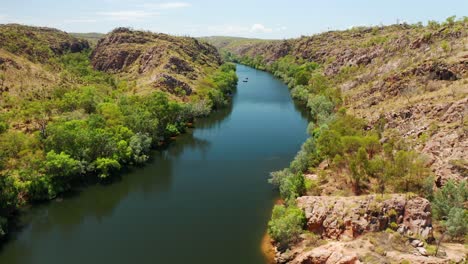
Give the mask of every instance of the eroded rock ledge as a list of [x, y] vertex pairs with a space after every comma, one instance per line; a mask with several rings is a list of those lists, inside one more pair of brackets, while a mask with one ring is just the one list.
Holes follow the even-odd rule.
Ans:
[[[433, 239], [430, 202], [426, 199], [405, 194], [381, 194], [376, 195], [370, 195], [346, 197], [336, 196], [305, 196], [297, 198], [297, 204], [305, 213], [307, 223], [306, 227], [310, 233], [301, 234], [300, 241], [285, 252], [276, 251], [276, 263], [305, 264], [339, 264], [374, 263], [400, 263], [404, 262], [415, 263], [464, 263], [466, 257], [463, 245], [443, 243], [437, 257], [428, 255], [421, 238], [427, 241]], [[317, 235], [321, 240], [317, 243]]]
[[375, 232], [384, 230], [391, 225], [402, 233], [429, 238], [432, 236], [432, 230], [430, 202], [424, 198], [418, 197], [408, 199], [407, 195], [397, 194], [390, 195], [375, 195], [348, 197], [326, 196], [305, 196], [297, 199], [298, 206], [304, 210], [307, 220], [307, 226], [308, 230], [321, 235], [323, 238], [340, 239], [355, 238], [367, 232]]

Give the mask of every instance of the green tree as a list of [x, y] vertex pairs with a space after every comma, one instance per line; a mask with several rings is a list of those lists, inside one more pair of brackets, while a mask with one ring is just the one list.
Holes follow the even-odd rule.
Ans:
[[414, 151], [407, 151], [401, 150], [396, 153], [394, 160], [394, 175], [398, 177], [395, 183], [397, 187], [396, 189], [400, 191], [409, 192], [411, 191], [416, 192], [421, 192], [425, 179], [430, 176], [431, 172], [422, 156], [421, 156]]
[[81, 163], [63, 152], [57, 154], [53, 150], [47, 153], [45, 162], [46, 176], [51, 178], [49, 182], [50, 182], [51, 186], [47, 188], [50, 189], [54, 195], [65, 191], [70, 188], [70, 183], [71, 179], [81, 173]]
[[319, 121], [319, 117], [323, 116], [327, 117], [332, 114], [332, 113], [334, 109], [334, 104], [326, 97], [322, 95], [318, 95], [320, 96], [314, 96], [308, 100], [307, 107], [310, 109], [311, 113], [311, 117], [313, 122], [316, 123]]
[[317, 140], [317, 149], [320, 155], [321, 155], [329, 160], [333, 159], [335, 155], [340, 154], [341, 154], [343, 148], [340, 135], [335, 131], [326, 129], [320, 133], [320, 135]]
[[385, 192], [386, 186], [390, 178], [390, 174], [386, 173], [387, 164], [385, 160], [381, 156], [377, 156], [373, 159], [369, 160], [366, 173], [371, 177], [377, 180], [378, 184], [377, 183], [378, 192], [382, 193], [383, 194]]
[[293, 200], [302, 195], [305, 193], [305, 184], [303, 175], [300, 173], [289, 173], [282, 181], [280, 187], [280, 191], [281, 197], [285, 199], [286, 200]]
[[275, 205], [273, 209], [271, 220], [269, 222], [268, 227], [268, 231], [270, 235], [278, 244], [280, 249], [283, 250], [287, 248], [290, 244], [298, 240], [300, 234], [302, 233], [305, 222], [305, 216], [302, 210], [294, 206], [285, 207], [284, 205]]
[[361, 193], [362, 182], [366, 180], [367, 178], [367, 171], [369, 171], [369, 162], [368, 158], [367, 153], [364, 147], [360, 147], [358, 151], [354, 158], [352, 159], [350, 163], [351, 177], [355, 194], [358, 195]]
[[434, 215], [437, 219], [446, 220], [452, 208], [464, 208], [464, 204], [468, 199], [468, 189], [466, 185], [466, 180], [459, 183], [454, 182], [453, 180], [449, 180], [443, 187], [436, 191], [434, 195], [434, 199], [432, 202], [432, 207]]
[[97, 158], [95, 164], [96, 162], [96, 169], [98, 170], [99, 174], [99, 178], [104, 179], [110, 176], [111, 173], [115, 171], [120, 170], [121, 166], [119, 162], [113, 159], [107, 158]]
[[446, 228], [447, 232], [447, 234], [454, 238], [463, 238], [468, 232], [468, 210], [461, 208], [456, 207], [451, 209], [447, 217], [447, 221], [443, 224]]
[[309, 79], [310, 73], [307, 71], [303, 69], [299, 71], [295, 74], [295, 77], [296, 85], [307, 85], [309, 81]]

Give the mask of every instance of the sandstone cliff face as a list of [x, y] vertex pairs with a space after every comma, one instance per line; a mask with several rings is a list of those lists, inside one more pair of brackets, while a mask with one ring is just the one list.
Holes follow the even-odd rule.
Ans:
[[[401, 194], [394, 194], [390, 195], [370, 195], [349, 197], [327, 196], [304, 196], [297, 199], [298, 206], [304, 210], [307, 222], [306, 227], [310, 233], [305, 233], [300, 236], [299, 242], [286, 251], [277, 251], [275, 259], [277, 263], [304, 264], [347, 264], [370, 263], [401, 263], [405, 261], [411, 263], [464, 263], [466, 259], [466, 251], [463, 245], [457, 244], [444, 243], [439, 250], [438, 257], [429, 256], [424, 239], [428, 240], [432, 239], [432, 231], [431, 210], [429, 201], [419, 197], [411, 197]], [[321, 238], [317, 242], [317, 234]]]
[[307, 229], [318, 234], [323, 238], [340, 239], [352, 239], [368, 232], [376, 232], [385, 230], [393, 223], [395, 230], [397, 226], [401, 233], [420, 236], [424, 238], [430, 238], [432, 234], [430, 201], [419, 197], [409, 199], [404, 196], [406, 195], [394, 194], [382, 197], [379, 195], [375, 195], [348, 197], [326, 196], [305, 196], [297, 199], [298, 206], [304, 210], [307, 221]]
[[98, 70], [116, 74], [129, 80], [136, 81], [137, 91], [144, 93], [156, 88], [175, 94], [183, 90], [186, 95], [190, 95], [195, 89], [197, 82], [206, 76], [208, 70], [213, 69], [221, 64], [221, 59], [216, 49], [210, 45], [189, 37], [175, 37], [164, 34], [136, 31], [125, 28], [118, 28], [99, 41], [91, 56], [93, 67]]

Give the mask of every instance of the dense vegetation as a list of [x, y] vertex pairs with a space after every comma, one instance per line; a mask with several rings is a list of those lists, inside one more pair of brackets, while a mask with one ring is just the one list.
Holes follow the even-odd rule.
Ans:
[[[235, 56], [229, 53], [233, 60], [259, 69], [268, 71], [280, 78], [290, 87], [293, 98], [307, 106], [310, 112], [311, 120], [308, 130], [310, 137], [304, 144], [288, 168], [272, 173], [270, 182], [278, 187], [284, 203], [274, 207], [269, 227], [269, 233], [282, 249], [297, 240], [304, 223], [304, 217], [295, 205], [295, 198], [304, 195], [321, 195], [324, 186], [329, 182], [336, 182], [350, 188], [333, 193], [333, 195], [357, 195], [371, 193], [413, 193], [427, 198], [432, 202], [436, 220], [441, 220], [443, 231], [453, 239], [462, 239], [467, 233], [468, 210], [466, 209], [467, 191], [465, 182], [457, 183], [451, 181], [434, 193], [434, 176], [426, 157], [414, 150], [413, 146], [396, 131], [391, 129], [384, 129], [387, 121], [383, 114], [372, 126], [367, 120], [354, 116], [346, 107], [345, 100], [338, 85], [351, 78], [359, 70], [359, 66], [344, 66], [336, 75], [326, 76], [323, 65], [297, 56], [287, 55], [271, 60], [266, 60], [261, 53], [252, 53], [256, 55]], [[305, 178], [303, 174], [318, 174], [316, 179]], [[463, 22], [453, 22], [453, 27], [463, 25]]]
[[[156, 90], [144, 96], [128, 93], [131, 84], [112, 75], [94, 70], [90, 63], [90, 49], [75, 53], [68, 53], [47, 59], [47, 65], [59, 72], [64, 82], [48, 91], [42, 96], [21, 99], [12, 95], [8, 96], [10, 102], [4, 101], [2, 107], [13, 110], [0, 112], [0, 237], [5, 234], [8, 227], [8, 219], [21, 206], [31, 202], [49, 200], [81, 183], [91, 180], [96, 181], [105, 180], [114, 175], [123, 167], [141, 164], [147, 160], [150, 150], [160, 146], [173, 137], [185, 131], [188, 123], [197, 117], [207, 115], [214, 109], [226, 105], [236, 86], [237, 80], [234, 64], [225, 64], [210, 73], [199, 84], [199, 92], [183, 102], [161, 91]], [[17, 129], [25, 124], [32, 128], [25, 131]]]

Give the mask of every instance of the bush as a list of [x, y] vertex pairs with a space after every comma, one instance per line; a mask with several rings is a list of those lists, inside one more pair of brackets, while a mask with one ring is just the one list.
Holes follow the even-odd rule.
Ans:
[[98, 176], [103, 179], [109, 177], [112, 172], [118, 170], [122, 167], [121, 166], [118, 161], [108, 158], [98, 158], [95, 163], [97, 171], [99, 172]]
[[280, 192], [282, 199], [289, 200], [294, 199], [305, 193], [305, 184], [303, 175], [300, 173], [293, 173], [288, 169], [283, 169], [283, 170], [271, 173], [271, 177], [269, 180], [269, 182], [279, 187]]
[[447, 234], [454, 238], [460, 238], [465, 236], [468, 232], [468, 210], [465, 209], [465, 204], [468, 199], [468, 189], [466, 185], [466, 180], [459, 183], [449, 180], [442, 188], [435, 192], [433, 201], [432, 202], [432, 207], [434, 215], [436, 219], [442, 220], [443, 226], [446, 228]]
[[285, 249], [292, 243], [296, 241], [301, 233], [302, 233], [305, 222], [305, 216], [302, 210], [294, 206], [285, 207], [284, 205], [276, 205], [273, 209], [272, 215], [271, 219], [268, 224], [268, 230], [269, 234], [278, 244], [280, 249]]
[[313, 122], [320, 125], [319, 121], [319, 117], [326, 117], [332, 114], [332, 113], [334, 109], [334, 104], [326, 97], [322, 95], [318, 95], [320, 96], [314, 96], [310, 98], [306, 106], [310, 109], [311, 113], [311, 118]]
[[463, 238], [468, 232], [468, 210], [462, 209], [464, 208], [459, 208], [455, 207], [450, 210], [448, 216], [447, 215], [447, 220], [444, 224], [447, 230], [447, 235], [448, 233], [451, 237], [458, 238]]
[[288, 176], [282, 180], [280, 187], [280, 191], [281, 197], [282, 197], [286, 200], [296, 199], [298, 197], [304, 194], [305, 192], [305, 184], [303, 175], [300, 173], [291, 174], [293, 173], [286, 175]]
[[464, 204], [468, 199], [468, 191], [465, 180], [460, 183], [456, 183], [452, 180], [450, 180], [441, 188], [435, 192], [434, 197], [432, 204], [434, 216], [438, 219], [443, 220], [447, 218], [452, 208], [464, 208]]

